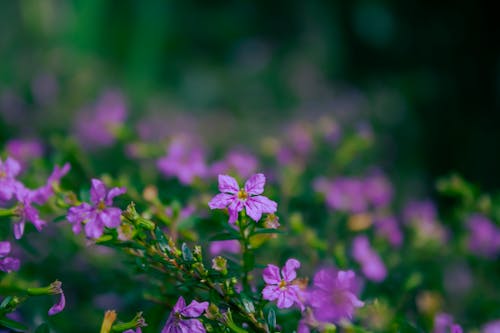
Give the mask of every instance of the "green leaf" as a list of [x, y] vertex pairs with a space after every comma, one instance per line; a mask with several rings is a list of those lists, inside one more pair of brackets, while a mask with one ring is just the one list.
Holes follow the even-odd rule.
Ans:
[[193, 255], [191, 251], [187, 245], [186, 243], [182, 243], [181, 249], [183, 258], [184, 260], [189, 262], [192, 261], [193, 261]]
[[276, 315], [274, 309], [271, 308], [269, 311], [267, 318], [267, 322], [269, 326], [270, 331], [273, 331], [276, 326]]
[[16, 332], [24, 332], [28, 330], [28, 327], [23, 324], [5, 317], [1, 317], [3, 318], [0, 318], [0, 327], [5, 327]]
[[168, 240], [166, 238], [164, 234], [160, 228], [156, 228], [155, 231], [155, 236], [159, 247], [162, 252], [170, 252], [170, 248], [168, 244]]
[[44, 323], [40, 325], [36, 328], [35, 333], [50, 333], [50, 331], [49, 327], [47, 323]]

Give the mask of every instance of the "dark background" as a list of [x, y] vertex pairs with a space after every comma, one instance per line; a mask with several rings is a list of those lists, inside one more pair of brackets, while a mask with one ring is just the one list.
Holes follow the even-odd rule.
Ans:
[[[103, 87], [116, 86], [125, 90], [137, 118], [152, 98], [159, 98], [186, 112], [208, 112], [222, 110], [244, 121], [283, 118], [316, 108], [329, 112], [335, 109], [330, 103], [339, 93], [362, 94], [366, 111], [378, 132], [387, 137], [389, 168], [403, 174], [416, 174], [429, 183], [438, 177], [455, 170], [488, 190], [500, 186], [498, 145], [499, 141], [500, 72], [498, 11], [494, 10], [494, 2], [468, 1], [173, 1], [5, 1], [0, 1], [0, 92], [15, 91], [29, 105], [34, 105], [29, 89], [32, 79], [43, 72], [56, 76], [60, 86], [59, 101], [53, 107], [63, 118], [91, 98]], [[31, 122], [17, 133], [11, 123], [4, 121], [2, 140], [13, 133], [32, 134], [40, 123]], [[47, 106], [43, 111], [44, 119], [63, 126]], [[41, 113], [40, 108], [30, 107], [30, 113]]]

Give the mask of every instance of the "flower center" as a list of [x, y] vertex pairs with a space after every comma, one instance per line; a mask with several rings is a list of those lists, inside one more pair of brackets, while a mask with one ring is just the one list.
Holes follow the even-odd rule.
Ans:
[[101, 200], [97, 206], [97, 209], [102, 211], [103, 210], [107, 207], [106, 206], [103, 200]]
[[3, 178], [7, 177], [6, 176], [6, 172], [3, 170], [1, 170], [0, 173], [0, 179]]
[[287, 283], [285, 280], [281, 280], [278, 286], [281, 290], [286, 289]]
[[246, 200], [248, 198], [248, 194], [244, 189], [240, 189], [237, 194], [238, 199], [242, 200]]

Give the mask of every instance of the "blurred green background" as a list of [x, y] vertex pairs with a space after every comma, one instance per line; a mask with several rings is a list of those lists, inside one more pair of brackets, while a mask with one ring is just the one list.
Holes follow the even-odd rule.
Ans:
[[[500, 138], [500, 52], [498, 16], [491, 3], [476, 1], [247, 1], [129, 1], [2, 0], [0, 4], [0, 94], [16, 93], [26, 106], [32, 103], [31, 87], [36, 79], [48, 75], [57, 78], [58, 102], [43, 108], [29, 107], [17, 127], [3, 119], [1, 139], [65, 126], [72, 113], [97, 95], [100, 90], [109, 86], [123, 89], [137, 118], [157, 100], [164, 102], [170, 109], [197, 114], [211, 112], [235, 118], [255, 136], [259, 124], [276, 122], [293, 115], [312, 117], [319, 112], [359, 112], [357, 119], [367, 118], [385, 139], [387, 168], [401, 175], [428, 182], [453, 170], [488, 189], [500, 186], [500, 177], [496, 171], [500, 158], [496, 151]], [[2, 113], [14, 112], [11, 105], [5, 101]]]

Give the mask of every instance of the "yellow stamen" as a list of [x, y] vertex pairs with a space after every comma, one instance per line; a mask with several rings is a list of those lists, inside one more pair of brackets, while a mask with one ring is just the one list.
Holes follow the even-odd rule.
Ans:
[[237, 194], [238, 199], [242, 200], [246, 200], [248, 198], [248, 194], [244, 189], [240, 189]]

